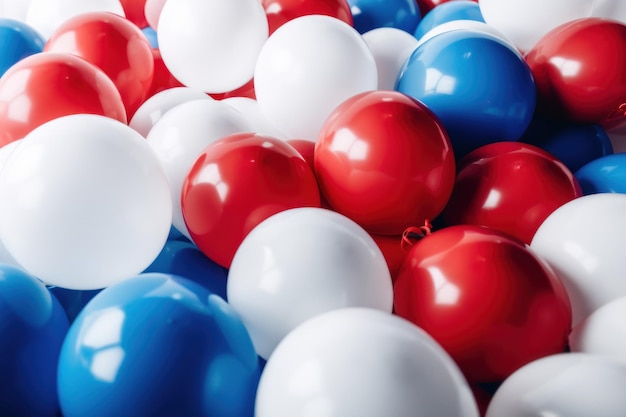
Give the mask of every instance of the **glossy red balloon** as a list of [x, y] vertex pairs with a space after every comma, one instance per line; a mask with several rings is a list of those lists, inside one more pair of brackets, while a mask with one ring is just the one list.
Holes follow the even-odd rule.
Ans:
[[0, 79], [0, 147], [18, 140], [43, 123], [62, 116], [84, 113], [108, 116], [127, 124], [126, 112], [118, 90], [107, 75], [97, 67], [80, 58], [70, 54], [44, 52], [27, 57], [10, 68]]
[[154, 74], [150, 89], [146, 95], [146, 100], [156, 94], [164, 90], [177, 87], [183, 87], [184, 85], [173, 76], [163, 61], [160, 50], [156, 49], [152, 49], [154, 64]]
[[[423, 15], [424, 15], [428, 12], [434, 8], [439, 5], [447, 2], [452, 0], [417, 0], [417, 3], [419, 7], [422, 14]], [[478, 2], [478, 0], [474, 0], [472, 1]]]
[[407, 254], [406, 250], [402, 247], [402, 236], [389, 236], [370, 234], [381, 251], [385, 259], [391, 275], [393, 283], [396, 279], [401, 266]]
[[193, 240], [206, 256], [221, 265], [228, 268], [236, 251], [244, 237], [259, 223], [272, 215], [287, 209], [299, 207], [319, 207], [320, 201], [318, 187], [313, 173], [302, 156], [292, 147], [283, 141], [275, 138], [247, 133], [242, 133], [228, 136], [208, 146], [195, 162], [184, 182], [181, 195], [181, 203], [184, 220]]
[[463, 225], [444, 228], [418, 241], [409, 251], [394, 285], [394, 305], [396, 313], [424, 329], [452, 356], [470, 383], [502, 381], [520, 367], [536, 359], [565, 350], [571, 325], [571, 309], [565, 288], [553, 270], [524, 244], [503, 233], [484, 227]]
[[66, 21], [54, 31], [45, 46], [44, 51], [64, 52], [74, 54], [101, 68], [111, 79], [118, 88], [130, 119], [139, 106], [144, 102], [151, 87], [154, 74], [154, 60], [151, 47], [147, 39], [138, 27], [126, 19], [115, 14], [106, 12], [91, 12], [78, 15]]
[[608, 128], [618, 125], [626, 121], [626, 25], [617, 21], [594, 18], [582, 18], [559, 26], [542, 37], [529, 52], [526, 57], [536, 83], [538, 94], [538, 109], [545, 113], [580, 123], [598, 123]]
[[331, 16], [343, 21], [353, 27], [353, 18], [350, 6], [347, 0], [317, 0], [313, 1], [309, 0], [260, 0], [268, 17], [269, 29], [270, 34], [285, 23], [298, 17], [315, 14]]
[[484, 146], [467, 155], [460, 163], [453, 193], [443, 213], [444, 222], [449, 225], [468, 224], [487, 226], [506, 232], [528, 244], [543, 221], [555, 210], [562, 205], [582, 195], [578, 181], [565, 165], [547, 152], [535, 146], [517, 142], [500, 142]]
[[425, 220], [433, 220], [446, 205], [454, 184], [455, 170], [455, 160], [447, 134], [441, 123], [425, 105], [414, 99], [395, 91], [373, 91], [356, 95], [338, 106], [323, 125], [315, 151], [315, 171], [324, 195], [335, 210], [351, 218], [371, 233], [387, 235], [401, 235], [407, 227], [424, 225]]
[[136, 25], [139, 28], [144, 28], [148, 26], [148, 22], [147, 21], [144, 13], [146, 0], [119, 0], [123, 8], [126, 18]]

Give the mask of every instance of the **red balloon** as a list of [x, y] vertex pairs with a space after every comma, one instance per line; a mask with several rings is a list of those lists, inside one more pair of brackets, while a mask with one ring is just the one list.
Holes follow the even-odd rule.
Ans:
[[154, 74], [151, 86], [146, 96], [146, 100], [156, 94], [167, 89], [179, 87], [183, 87], [184, 85], [174, 77], [166, 66], [163, 60], [159, 49], [152, 49], [154, 64]]
[[272, 215], [287, 209], [301, 207], [319, 207], [320, 201], [318, 187], [313, 173], [302, 156], [292, 147], [283, 141], [275, 138], [247, 133], [241, 133], [228, 136], [208, 146], [195, 162], [184, 182], [181, 195], [181, 203], [184, 220], [193, 240], [205, 255], [222, 266], [229, 268], [233, 257], [242, 240], [259, 223]]
[[[439, 5], [447, 2], [452, 0], [417, 0], [417, 3], [419, 7], [422, 14], [423, 15], [424, 15], [428, 12], [434, 8]], [[474, 0], [472, 1], [478, 2], [478, 0]]]
[[468, 224], [487, 226], [507, 233], [529, 244], [540, 225], [552, 212], [562, 205], [582, 195], [578, 181], [565, 165], [549, 153], [535, 146], [523, 143], [509, 142], [500, 142], [484, 146], [467, 155], [460, 163], [454, 189], [448, 204], [443, 213], [444, 222], [449, 225]]
[[[314, 154], [316, 143], [312, 141], [304, 139], [292, 139], [286, 141], [302, 155], [305, 160], [314, 173]], [[320, 207], [328, 209], [332, 209], [327, 201], [323, 195], [321, 188], [320, 191]]]
[[598, 123], [608, 128], [621, 124], [626, 120], [626, 25], [617, 21], [594, 18], [582, 18], [559, 26], [542, 37], [529, 52], [526, 58], [535, 79], [538, 93], [538, 109], [552, 116], [556, 116], [580, 123]]
[[298, 17], [309, 15], [325, 15], [338, 18], [353, 27], [353, 18], [350, 6], [347, 0], [317, 0], [313, 1], [309, 0], [260, 0], [268, 17], [269, 29], [270, 34], [285, 23]]
[[498, 231], [484, 227], [463, 225], [444, 228], [420, 240], [412, 247], [403, 263], [394, 286], [394, 305], [396, 314], [409, 320], [429, 333], [454, 359], [470, 383], [500, 382], [520, 367], [536, 359], [565, 351], [571, 324], [571, 309], [565, 288], [553, 270], [524, 244]]
[[424, 104], [399, 92], [391, 91], [373, 91], [356, 95], [338, 106], [323, 125], [315, 151], [315, 169], [323, 194], [334, 209], [352, 219], [371, 233], [387, 235], [401, 235], [409, 226], [419, 226], [436, 217], [445, 206], [452, 191], [455, 174], [455, 162], [448, 136], [442, 124]]
[[111, 79], [118, 88], [130, 119], [136, 110], [144, 101], [152, 84], [154, 72], [154, 60], [151, 47], [147, 39], [138, 27], [126, 19], [113, 13], [103, 12], [92, 12], [79, 15], [68, 20], [56, 29], [47, 42], [44, 51], [66, 52], [74, 54], [101, 68]]
[[389, 236], [370, 234], [381, 251], [385, 259], [391, 275], [392, 281], [394, 283], [396, 279], [401, 266], [407, 254], [406, 250], [402, 247], [402, 236]]
[[30, 56], [18, 62], [0, 78], [0, 147], [18, 140], [43, 123], [62, 116], [84, 113], [107, 116], [118, 120], [123, 123], [127, 123], [126, 112], [119, 92], [111, 80], [97, 67], [80, 58], [70, 54], [45, 52]]
[[119, 0], [123, 8], [126, 18], [136, 25], [139, 28], [144, 28], [148, 26], [148, 22], [147, 21], [144, 13], [146, 0]]

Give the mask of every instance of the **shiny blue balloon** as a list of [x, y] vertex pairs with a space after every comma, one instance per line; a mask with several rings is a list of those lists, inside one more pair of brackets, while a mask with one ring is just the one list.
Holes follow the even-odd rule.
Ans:
[[213, 292], [226, 300], [226, 292], [227, 270], [214, 262], [201, 252], [193, 243], [175, 240], [171, 240], [166, 242], [161, 252], [149, 267], [144, 272], [152, 272], [172, 274], [180, 276], [191, 280]]
[[40, 281], [18, 268], [0, 263], [0, 416], [41, 417], [56, 416], [59, 410], [57, 395], [57, 366], [61, 347], [69, 326], [67, 318], [59, 302]]
[[438, 117], [448, 132], [456, 157], [460, 158], [481, 146], [498, 141], [517, 141], [527, 128], [533, 116], [536, 104], [536, 93], [534, 81], [530, 69], [520, 54], [495, 36], [474, 30], [455, 30], [435, 36], [417, 47], [405, 64], [396, 83], [396, 90], [421, 101]]
[[106, 288], [89, 302], [71, 326], [62, 349], [59, 362], [58, 385], [59, 399], [64, 417], [111, 417], [136, 416], [167, 417], [177, 416], [194, 417], [252, 417], [255, 396], [260, 375], [258, 358], [246, 329], [232, 308], [221, 298], [192, 281], [172, 275], [152, 273], [137, 276]]
[[152, 28], [152, 27], [148, 26], [142, 29], [141, 29], [144, 35], [148, 40], [150, 44], [153, 49], [158, 49], [158, 40], [156, 31]]
[[584, 195], [600, 193], [622, 193], [626, 194], [626, 153], [618, 153], [607, 155], [594, 160], [588, 163], [575, 172], [575, 176], [580, 185]]
[[53, 286], [47, 287], [51, 293], [54, 294], [61, 304], [67, 316], [70, 323], [72, 323], [83, 308], [91, 299], [101, 291], [100, 289], [96, 290], [76, 290]]
[[460, 0], [456, 1], [450, 1], [440, 4], [428, 12], [419, 23], [414, 34], [418, 40], [435, 27], [444, 23], [456, 20], [469, 20], [485, 22], [479, 7], [478, 3], [468, 0]]
[[412, 35], [421, 19], [421, 13], [417, 4], [416, 0], [348, 0], [353, 17], [354, 27], [358, 32], [362, 34], [376, 28], [386, 27], [390, 27], [406, 31]]
[[577, 124], [549, 119], [536, 115], [520, 141], [537, 146], [549, 152], [565, 164], [573, 173], [587, 163], [603, 156], [613, 154], [613, 148], [609, 137], [601, 126], [589, 124]]
[[44, 38], [35, 30], [27, 24], [16, 20], [5, 18], [0, 18], [0, 77], [13, 65], [25, 57], [41, 52], [44, 48], [45, 42]]

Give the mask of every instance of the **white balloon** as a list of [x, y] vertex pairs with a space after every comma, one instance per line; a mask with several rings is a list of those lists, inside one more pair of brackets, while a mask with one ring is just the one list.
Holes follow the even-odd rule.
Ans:
[[174, 107], [161, 117], [147, 135], [147, 141], [155, 151], [167, 176], [172, 193], [170, 206], [174, 209], [172, 221], [175, 228], [189, 238], [191, 238], [185, 225], [180, 202], [182, 186], [186, 176], [196, 159], [208, 145], [226, 136], [236, 133], [252, 131], [252, 127], [242, 114], [227, 104], [212, 100], [201, 99], [186, 102]]
[[376, 62], [378, 77], [378, 90], [393, 90], [398, 76], [404, 65], [412, 53], [418, 47], [418, 40], [412, 35], [403, 30], [389, 27], [381, 27], [366, 32], [362, 36], [373, 55]]
[[375, 59], [361, 36], [353, 27], [338, 19], [321, 15], [310, 15], [294, 19], [284, 24], [271, 35], [260, 52], [256, 66], [254, 78], [256, 97], [262, 111], [267, 118], [292, 138], [316, 140], [323, 123], [330, 114], [340, 103], [356, 94], [377, 89], [377, 72]]
[[157, 37], [163, 61], [173, 76], [186, 86], [193, 87], [209, 93], [219, 93], [232, 91], [248, 82], [252, 78], [256, 61], [260, 50], [268, 36], [268, 23], [263, 6], [258, 0], [176, 0], [164, 4], [159, 17]]
[[531, 248], [554, 268], [564, 283], [572, 305], [573, 321], [574, 326], [604, 304], [622, 296], [626, 296], [626, 257], [623, 252], [626, 244], [626, 194], [594, 194], [575, 199], [558, 208], [541, 224], [531, 242]]
[[119, 0], [31, 0], [26, 16], [26, 22], [41, 33], [47, 40], [55, 30], [63, 23], [73, 17], [83, 13], [99, 11], [105, 11], [114, 13], [126, 17], [123, 8]]
[[511, 47], [513, 50], [517, 51], [517, 49], [513, 42], [506, 37], [502, 32], [491, 26], [483, 22], [472, 20], [454, 20], [440, 24], [424, 34], [419, 40], [419, 45], [440, 34], [455, 30], [472, 30], [490, 34], [495, 36]]
[[603, 355], [626, 364], [626, 297], [622, 297], [602, 306], [573, 328], [569, 337], [570, 347], [572, 351]]
[[9, 251], [24, 269], [50, 284], [73, 289], [93, 289], [102, 288], [140, 273], [157, 257], [166, 241], [171, 225], [171, 197], [167, 179], [156, 156], [144, 138], [126, 125], [110, 118], [94, 115], [72, 115], [55, 119], [40, 126], [27, 135], [12, 153], [0, 173], [0, 237]]
[[178, 105], [189, 101], [201, 99], [214, 100], [209, 95], [199, 90], [186, 87], [176, 87], [161, 91], [148, 99], [137, 110], [130, 121], [129, 126], [145, 137], [156, 123], [165, 113]]
[[166, 0], [146, 0], [144, 7], [144, 13], [146, 20], [150, 26], [156, 31], [158, 30], [158, 20]]
[[0, 18], [7, 18], [25, 22], [28, 8], [32, 0], [0, 0]]
[[268, 361], [261, 376], [256, 399], [255, 417], [379, 417], [383, 416], [404, 417], [435, 416], [458, 417], [475, 417], [479, 416], [474, 399], [467, 383], [454, 362], [434, 340], [418, 327], [399, 317], [372, 309], [346, 308], [320, 315], [304, 323], [292, 331], [281, 343]]
[[543, 358], [526, 365], [507, 378], [494, 395], [487, 410], [486, 417], [587, 417], [592, 416], [613, 417], [624, 416], [626, 408], [626, 397], [623, 390], [626, 385], [626, 365], [600, 356], [581, 353], [564, 353]]
[[[20, 139], [0, 147], [0, 172], [5, 165], [9, 158], [12, 153], [21, 142], [21, 139]], [[8, 251], [4, 243], [0, 237], [0, 263], [16, 266], [22, 268], [19, 264], [14, 258]]]
[[220, 101], [233, 107], [244, 115], [249, 122], [252, 128], [252, 131], [258, 134], [271, 136], [276, 138], [285, 140], [289, 139], [287, 135], [276, 127], [273, 123], [269, 121], [261, 111], [257, 101], [251, 98], [245, 97], [230, 97]]
[[259, 223], [243, 241], [234, 256], [229, 273], [227, 292], [229, 302], [239, 314], [250, 334], [258, 354], [264, 358], [269, 357], [280, 340], [299, 324], [316, 315], [335, 309], [347, 307], [368, 307], [391, 312], [393, 300], [392, 280], [383, 255], [369, 234], [352, 220], [336, 212], [319, 208], [298, 208], [281, 212]]

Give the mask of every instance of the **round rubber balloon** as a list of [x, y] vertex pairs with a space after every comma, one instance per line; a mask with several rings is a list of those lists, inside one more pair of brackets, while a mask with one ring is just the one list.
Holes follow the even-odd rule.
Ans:
[[577, 324], [601, 306], [626, 294], [626, 281], [624, 275], [626, 264], [621, 248], [626, 242], [626, 223], [622, 212], [626, 209], [626, 195], [614, 193], [602, 193], [580, 197], [558, 208], [544, 221], [537, 231], [530, 245], [532, 249], [555, 269], [566, 286], [573, 308], [573, 325]]
[[213, 416], [218, 417], [252, 416], [259, 375], [258, 361], [247, 331], [230, 306], [222, 299], [201, 286], [183, 278], [165, 274], [143, 274], [104, 290], [90, 301], [73, 323], [62, 347], [59, 363], [58, 382], [59, 399], [64, 417], [125, 415], [165, 417], [177, 415], [193, 417]]
[[106, 117], [94, 115], [71, 115], [45, 123], [25, 137], [6, 162], [0, 174], [0, 193], [3, 203], [0, 207], [0, 236], [9, 251], [26, 270], [49, 284], [72, 289], [93, 289], [102, 288], [141, 272], [155, 259], [166, 241], [171, 223], [171, 200], [169, 184], [157, 157], [143, 137], [124, 124]]
[[460, 157], [481, 146], [493, 142], [518, 140], [527, 128], [532, 118], [536, 104], [536, 93], [533, 79], [530, 69], [521, 56], [506, 43], [491, 34], [470, 30], [456, 30], [443, 33], [421, 44], [412, 54], [401, 73], [395, 88], [399, 91], [420, 100], [434, 112], [444, 125], [450, 136], [455, 154]]
[[611, 417], [623, 416], [626, 405], [626, 399], [621, 388], [626, 381], [626, 365], [615, 362], [599, 356], [579, 353], [569, 353], [556, 355], [537, 360], [520, 369], [502, 384], [493, 398], [487, 411], [486, 417], [566, 416], [571, 417], [584, 417], [592, 415]]
[[323, 127], [315, 151], [315, 169], [320, 186], [331, 207], [354, 220], [368, 231], [378, 234], [398, 235], [411, 226], [421, 226], [425, 221], [434, 219], [444, 208], [452, 191], [455, 173], [455, 161], [445, 129], [435, 116], [421, 103], [403, 94], [392, 91], [377, 91], [359, 94], [342, 103], [331, 115]]
[[51, 53], [47, 52], [33, 55], [23, 59], [8, 70], [0, 80], [0, 147], [21, 138], [43, 123], [62, 116], [83, 113], [107, 116], [125, 123], [127, 122], [126, 113], [119, 91], [109, 77], [97, 67], [78, 57], [65, 53]]
[[260, 0], [263, 6], [269, 22], [269, 30], [270, 34], [285, 23], [298, 17], [309, 15], [325, 15], [337, 18], [352, 26], [354, 23], [350, 5], [347, 0], [318, 0], [314, 1], [300, 0]]
[[572, 173], [562, 163], [549, 153], [531, 145], [513, 142], [501, 142], [484, 146], [467, 155], [465, 159], [460, 162], [452, 195], [443, 213], [443, 218], [446, 224], [471, 224], [491, 227], [507, 233], [529, 244], [540, 225], [552, 212], [562, 205], [582, 195], [578, 182]]
[[12, 66], [21, 60], [26, 57], [42, 51], [44, 46], [45, 41], [40, 34], [28, 25], [22, 22], [16, 20], [0, 17], [0, 77]]
[[617, 21], [595, 18], [585, 18], [566, 23], [549, 32], [535, 44], [526, 57], [536, 83], [538, 95], [538, 108], [542, 113], [579, 123], [598, 123], [608, 128], [624, 123], [626, 119], [625, 103], [623, 99], [626, 94], [626, 39], [626, 25]]
[[394, 311], [424, 329], [449, 353], [471, 383], [502, 381], [517, 369], [538, 358], [565, 351], [571, 324], [571, 308], [565, 288], [553, 270], [523, 243], [499, 231], [483, 227], [465, 225], [444, 228], [418, 241], [408, 253], [394, 284]]
[[147, 136], [147, 140], [159, 159], [167, 176], [171, 192], [171, 205], [173, 209], [173, 217], [172, 222], [175, 228], [186, 236], [191, 237], [186, 227], [181, 208], [181, 191], [186, 177], [193, 164], [207, 146], [222, 138], [232, 134], [243, 132], [251, 132], [253, 128], [244, 115], [227, 104], [210, 99], [202, 99], [185, 102], [173, 108], [163, 115], [150, 131]]
[[154, 30], [158, 30], [158, 22], [161, 12], [166, 0], [146, 0], [144, 7], [144, 12], [146, 19], [148, 23]]
[[[383, 255], [367, 232], [351, 220], [335, 212], [320, 208], [297, 208], [278, 213], [263, 221], [248, 234], [239, 247], [233, 259], [229, 272], [227, 288], [229, 302], [237, 312], [249, 331], [257, 352], [262, 357], [267, 359], [285, 336], [300, 324], [313, 317], [331, 310], [350, 307], [374, 308], [391, 314], [393, 297], [391, 277]], [[272, 265], [267, 267], [267, 259], [271, 259]], [[271, 291], [266, 287], [271, 280]]]
[[457, 20], [470, 20], [484, 22], [478, 3], [470, 0], [458, 0], [444, 3], [428, 12], [418, 24], [414, 33], [416, 38], [421, 39], [427, 32], [444, 23]]
[[418, 6], [415, 0], [348, 0], [353, 17], [355, 29], [362, 33], [381, 27], [393, 27], [407, 32], [412, 34], [415, 30], [421, 19], [421, 14]]
[[220, 0], [208, 2], [204, 0], [180, 0], [173, 2], [167, 2], [163, 5], [158, 24], [158, 40], [163, 60], [173, 75], [185, 85], [211, 93], [228, 92], [243, 85], [252, 78], [259, 51], [268, 37], [268, 23], [262, 4], [257, 0]]
[[418, 42], [416, 38], [410, 34], [400, 29], [394, 28], [384, 27], [371, 30], [363, 34], [363, 38], [373, 55], [376, 63], [378, 75], [378, 90], [393, 90], [397, 79], [405, 63], [417, 46]]
[[59, 407], [57, 396], [57, 368], [59, 353], [68, 328], [68, 320], [58, 301], [39, 280], [16, 267], [4, 264], [0, 264], [0, 352], [0, 414], [4, 416], [47, 417], [54, 417], [58, 415]]
[[248, 133], [241, 133], [228, 136], [207, 146], [196, 159], [184, 180], [181, 195], [181, 204], [184, 221], [192, 239], [208, 257], [223, 266], [229, 268], [236, 251], [244, 238], [255, 226], [272, 215], [287, 209], [301, 207], [320, 207], [320, 198], [316, 179], [303, 157], [292, 147], [280, 139]]
[[598, 193], [619, 193], [626, 194], [626, 153], [616, 153], [618, 154], [607, 155], [596, 159], [586, 164], [575, 173], [576, 178], [579, 182], [584, 195]]
[[67, 20], [52, 33], [46, 44], [45, 51], [70, 53], [80, 57], [102, 69], [111, 79], [117, 87], [125, 106], [129, 120], [146, 98], [153, 81], [154, 69], [154, 60], [151, 46], [141, 30], [128, 20], [115, 14], [106, 12], [92, 12], [82, 14]]
[[446, 353], [421, 329], [398, 317], [372, 309], [346, 308], [322, 314], [300, 325], [283, 340], [265, 366], [258, 388], [255, 413], [257, 417], [279, 417], [311, 415], [372, 417], [386, 415], [400, 417], [437, 415], [455, 417], [478, 417], [478, 412], [469, 387], [456, 366]]
[[286, 23], [271, 35], [260, 52], [256, 66], [254, 79], [256, 95], [261, 110], [268, 119], [291, 138], [316, 140], [323, 123], [337, 105], [360, 92], [375, 90], [377, 86], [377, 75], [376, 62], [366, 43], [355, 29], [344, 22], [332, 17], [320, 15], [312, 15], [296, 18]]

